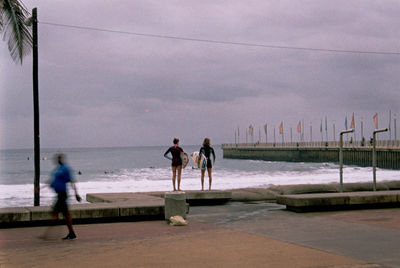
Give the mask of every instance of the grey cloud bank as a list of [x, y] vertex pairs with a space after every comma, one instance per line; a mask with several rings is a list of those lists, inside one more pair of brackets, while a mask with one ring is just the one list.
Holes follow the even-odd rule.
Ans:
[[[364, 120], [364, 136], [368, 139], [373, 128], [372, 117], [377, 111], [381, 127], [387, 127], [391, 109], [393, 120], [399, 111], [400, 55], [386, 55], [324, 52], [228, 45], [148, 37], [54, 26], [46, 22], [131, 32], [233, 42], [255, 43], [276, 46], [305, 47], [346, 50], [399, 52], [400, 20], [400, 3], [396, 1], [248, 1], [168, 1], [160, 3], [156, 1], [81, 1], [74, 6], [67, 1], [23, 1], [28, 9], [38, 6], [39, 22], [39, 50], [41, 134], [41, 146], [46, 147], [71, 147], [169, 145], [175, 136], [180, 137], [182, 144], [200, 144], [206, 135], [214, 143], [234, 142], [234, 131], [240, 126], [242, 142], [246, 127], [253, 123], [258, 138], [258, 128], [267, 123], [271, 132], [283, 121], [285, 128], [285, 141], [289, 141], [289, 127], [294, 133], [298, 120], [304, 120], [307, 137], [310, 124], [313, 128], [313, 140], [320, 140], [320, 120], [328, 117], [329, 138], [332, 139], [332, 123], [336, 124], [336, 130], [343, 129], [346, 114], [350, 125], [351, 113], [355, 113], [357, 129]], [[4, 41], [0, 47], [0, 105], [0, 148], [31, 148], [33, 144], [31, 56], [27, 57], [22, 67], [12, 63]], [[382, 134], [382, 138], [388, 138], [388, 134]]]

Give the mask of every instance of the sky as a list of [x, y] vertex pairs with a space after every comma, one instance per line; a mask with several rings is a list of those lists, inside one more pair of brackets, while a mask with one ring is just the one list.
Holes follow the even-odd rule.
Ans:
[[[315, 0], [249, 1], [170, 1], [128, 0], [106, 1], [81, 0], [72, 5], [70, 1], [38, 0], [22, 0], [27, 9], [38, 8], [39, 50], [40, 144], [47, 148], [170, 145], [174, 137], [180, 138], [180, 145], [200, 145], [205, 137], [209, 137], [212, 144], [233, 143], [239, 128], [239, 142], [245, 142], [245, 134], [250, 125], [254, 126], [254, 137], [248, 141], [266, 140], [272, 141], [274, 128], [279, 142], [282, 138], [278, 133], [279, 126], [283, 121], [284, 141], [298, 141], [297, 124], [304, 121], [305, 140], [326, 140], [325, 123], [326, 117], [329, 140], [333, 140], [333, 124], [337, 141], [339, 131], [345, 129], [345, 117], [349, 126], [354, 112], [356, 134], [354, 138], [360, 139], [362, 121], [365, 138], [369, 139], [374, 128], [373, 115], [378, 114], [379, 128], [391, 127], [391, 132], [379, 134], [380, 139], [395, 139], [394, 121], [399, 117], [400, 107], [400, 39], [400, 2], [388, 0], [326, 1]], [[0, 42], [0, 149], [33, 148], [32, 54], [27, 55], [22, 65], [13, 63], [7, 49], [7, 42]], [[319, 132], [323, 120], [323, 135]], [[267, 137], [263, 131], [267, 123]], [[105, 31], [91, 30], [86, 28], [109, 30]], [[363, 52], [390, 52], [386, 53], [367, 53]]]

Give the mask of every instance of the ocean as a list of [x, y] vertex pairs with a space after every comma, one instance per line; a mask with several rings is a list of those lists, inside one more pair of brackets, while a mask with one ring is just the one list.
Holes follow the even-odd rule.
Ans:
[[[172, 191], [172, 174], [169, 160], [162, 156], [169, 146], [155, 146], [153, 147], [83, 148], [61, 149], [66, 155], [68, 164], [73, 170], [78, 190], [82, 197], [89, 193], [137, 192], [160, 191]], [[334, 163], [301, 163], [227, 159], [223, 159], [221, 146], [214, 146], [216, 154], [216, 161], [213, 171], [213, 182], [212, 189], [220, 190], [253, 187], [268, 187], [272, 185], [334, 183], [339, 183], [339, 166]], [[21, 149], [17, 150], [0, 150], [0, 207], [14, 207], [33, 206], [34, 161], [33, 161], [33, 149]], [[56, 196], [50, 188], [45, 186], [50, 179], [50, 172], [54, 168], [53, 157], [59, 149], [41, 149], [41, 186], [40, 205], [51, 205]], [[372, 182], [372, 167], [344, 166], [344, 183], [357, 182]], [[201, 190], [200, 177], [200, 170], [193, 168], [191, 161], [183, 171], [181, 186], [182, 190]], [[393, 170], [377, 169], [377, 181], [394, 180], [399, 179], [399, 171]], [[181, 147], [189, 154], [199, 150], [200, 146], [183, 146]], [[205, 182], [205, 189], [208, 189], [208, 178], [206, 173]], [[71, 198], [70, 203], [77, 202]]]

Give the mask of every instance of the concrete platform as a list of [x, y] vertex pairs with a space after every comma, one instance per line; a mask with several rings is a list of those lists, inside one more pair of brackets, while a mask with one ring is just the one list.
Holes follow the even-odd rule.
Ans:
[[[373, 192], [369, 191], [334, 193], [292, 194], [286, 194], [284, 192], [305, 190], [306, 186], [294, 188], [292, 186], [288, 188], [278, 188], [282, 193], [270, 188], [266, 189], [247, 188], [228, 191], [185, 191], [187, 204], [193, 205], [218, 205], [231, 201], [250, 202], [271, 202], [285, 205], [288, 210], [299, 212], [330, 210], [344, 210], [364, 208], [389, 207], [400, 207], [400, 190], [380, 191]], [[70, 210], [74, 223], [89, 223], [164, 219], [165, 214], [164, 203], [164, 197], [167, 192], [149, 192], [145, 193], [97, 193], [87, 194], [87, 201], [92, 203], [71, 205]], [[46, 206], [28, 207], [0, 208], [0, 228], [16, 226], [24, 226], [47, 225], [51, 219], [50, 213], [51, 208]], [[319, 187], [310, 186], [314, 192]]]
[[400, 191], [382, 191], [356, 192], [334, 193], [312, 194], [281, 195], [277, 197], [277, 203], [280, 204], [285, 205], [288, 210], [299, 212], [319, 211], [328, 210], [343, 210], [365, 208], [392, 207], [400, 207]]
[[[152, 201], [157, 202], [164, 199], [165, 195], [169, 192], [148, 192], [144, 193], [95, 193], [87, 194], [87, 202], [104, 202], [108, 203], [121, 202], [140, 202], [145, 199], [147, 203]], [[223, 191], [219, 190], [205, 191], [192, 191], [184, 191], [186, 195], [186, 202], [192, 205], [217, 205], [225, 203], [232, 199], [232, 191]]]
[[[74, 223], [97, 223], [99, 222], [128, 221], [162, 219], [164, 214], [164, 204], [152, 205], [141, 204], [141, 205], [123, 202], [121, 203], [114, 203], [76, 204], [70, 206], [70, 212], [73, 219]], [[33, 226], [48, 225], [51, 221], [51, 206], [41, 206], [39, 207], [20, 207], [0, 208], [0, 228], [24, 226]], [[60, 214], [58, 224], [64, 224], [62, 215]]]
[[[164, 197], [167, 192], [149, 192], [147, 193], [99, 193], [87, 194], [86, 199], [90, 203], [70, 205], [70, 212], [74, 223], [91, 223], [125, 221], [164, 219]], [[23, 226], [33, 226], [48, 225], [51, 221], [51, 206], [40, 206], [38, 207], [20, 207], [0, 208], [0, 228]], [[221, 204], [229, 201], [232, 197], [232, 193], [228, 191], [187, 191], [186, 196], [187, 202], [192, 205], [212, 205]], [[58, 223], [62, 224], [64, 223], [62, 215], [60, 213]]]

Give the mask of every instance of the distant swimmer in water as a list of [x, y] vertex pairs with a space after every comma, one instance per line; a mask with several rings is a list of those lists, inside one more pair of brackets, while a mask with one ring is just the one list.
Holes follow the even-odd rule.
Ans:
[[[183, 149], [179, 146], [179, 140], [178, 138], [174, 138], [173, 143], [174, 145], [167, 150], [164, 154], [164, 157], [172, 161], [171, 165], [172, 169], [172, 174], [173, 190], [176, 191], [176, 177], [178, 177], [178, 191], [181, 191], [180, 187], [181, 179], [182, 164], [181, 153], [184, 153]], [[169, 152], [172, 156], [172, 159], [169, 155], [168, 157]]]
[[[211, 190], [212, 180], [212, 164], [215, 163], [215, 159], [216, 159], [214, 150], [210, 145], [210, 140], [209, 138], [205, 138], [203, 142], [203, 146], [201, 148], [199, 152], [199, 155], [202, 155], [203, 153], [207, 160], [207, 169], [209, 180], [209, 190]], [[202, 191], [204, 191], [204, 183], [205, 169], [201, 169], [201, 181]], [[213, 160], [212, 162], [210, 158], [211, 154], [213, 158]]]

